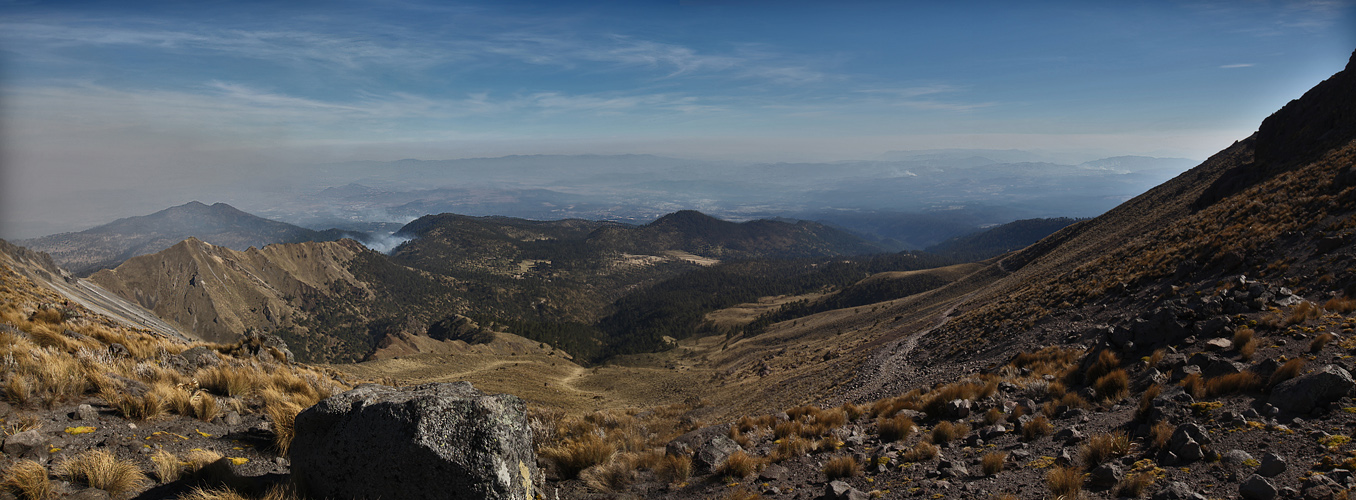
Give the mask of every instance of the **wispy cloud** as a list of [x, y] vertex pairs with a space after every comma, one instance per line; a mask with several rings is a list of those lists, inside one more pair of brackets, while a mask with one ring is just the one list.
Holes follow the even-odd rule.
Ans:
[[859, 93], [883, 96], [888, 98], [879, 101], [880, 104], [905, 107], [922, 110], [930, 110], [963, 112], [995, 106], [997, 102], [960, 102], [956, 100], [919, 99], [926, 96], [934, 96], [940, 94], [954, 94], [963, 93], [963, 88], [952, 85], [941, 84], [899, 88], [883, 88], [858, 90]]
[[1224, 69], [1246, 68], [1256, 66], [1252, 63], [1240, 63], [1238, 64], [1228, 64], [1219, 66], [1219, 68]]

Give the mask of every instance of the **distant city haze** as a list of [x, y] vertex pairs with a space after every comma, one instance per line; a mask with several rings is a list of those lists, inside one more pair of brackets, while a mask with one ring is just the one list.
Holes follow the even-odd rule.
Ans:
[[1093, 216], [1177, 174], [1250, 133], [1263, 117], [1343, 67], [1356, 41], [1353, 2], [1169, 3], [1127, 6], [1056, 3], [938, 5], [874, 2], [616, 2], [584, 6], [555, 2], [373, 2], [58, 3], [0, 3], [0, 238], [18, 239], [79, 230], [193, 201], [224, 202], [253, 214], [314, 228], [407, 222], [431, 210], [534, 218], [575, 217], [641, 222], [684, 208], [734, 220], [780, 216], [824, 220], [862, 231], [886, 214], [958, 214], [956, 224], [986, 225], [1025, 217]]

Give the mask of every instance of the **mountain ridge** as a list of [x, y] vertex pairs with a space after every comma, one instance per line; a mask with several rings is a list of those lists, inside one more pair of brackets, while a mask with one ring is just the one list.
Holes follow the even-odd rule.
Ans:
[[19, 245], [49, 254], [57, 264], [77, 275], [85, 276], [101, 269], [111, 268], [133, 257], [157, 252], [189, 237], [193, 237], [241, 251], [251, 247], [262, 247], [268, 244], [307, 241], [325, 241], [361, 235], [335, 230], [317, 231], [252, 215], [220, 201], [210, 206], [196, 200], [147, 215], [124, 218], [86, 230], [15, 241]]

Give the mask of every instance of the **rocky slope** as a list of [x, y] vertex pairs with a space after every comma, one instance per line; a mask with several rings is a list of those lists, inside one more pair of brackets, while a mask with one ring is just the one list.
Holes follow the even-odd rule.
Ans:
[[251, 247], [261, 248], [268, 244], [309, 241], [329, 241], [354, 235], [338, 231], [316, 231], [251, 215], [224, 203], [216, 203], [210, 206], [195, 201], [144, 216], [126, 218], [80, 232], [58, 234], [14, 242], [19, 245], [51, 255], [55, 263], [77, 275], [84, 276], [101, 269], [112, 268], [133, 257], [158, 252], [191, 236], [210, 243], [241, 251]]
[[[1074, 224], [1019, 252], [994, 259], [970, 276], [913, 297], [771, 325], [761, 336], [729, 342], [710, 362], [721, 372], [712, 378], [711, 404], [741, 410], [706, 412], [722, 424], [668, 430], [667, 456], [690, 456], [693, 477], [674, 481], [673, 466], [620, 443], [611, 457], [590, 466], [559, 469], [561, 492], [579, 498], [634, 494], [650, 498], [992, 498], [1346, 498], [1356, 481], [1350, 429], [1356, 425], [1350, 354], [1356, 347], [1356, 246], [1356, 54], [1351, 65], [1268, 118], [1255, 135], [1220, 152], [1199, 166], [1097, 218]], [[667, 428], [659, 409], [616, 424], [592, 417], [606, 438]], [[553, 453], [562, 457], [584, 437], [565, 429]]]
[[101, 270], [88, 278], [106, 289], [135, 302], [205, 340], [219, 342], [235, 341], [246, 329], [269, 329], [302, 328], [311, 314], [303, 305], [329, 300], [342, 291], [358, 295], [360, 300], [369, 298], [371, 292], [364, 283], [347, 270], [349, 262], [359, 254], [371, 251], [351, 240], [271, 245], [239, 251], [190, 238], [156, 254], [136, 257], [111, 270]]

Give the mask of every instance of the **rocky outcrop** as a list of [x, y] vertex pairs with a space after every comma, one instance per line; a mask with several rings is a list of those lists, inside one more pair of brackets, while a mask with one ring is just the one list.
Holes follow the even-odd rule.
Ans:
[[543, 478], [535, 465], [531, 431], [524, 416], [525, 404], [513, 395], [486, 395], [464, 382], [397, 388], [368, 384], [325, 400], [298, 415], [291, 455], [293, 476], [302, 489], [317, 498], [483, 499], [528, 500], [534, 498]]

